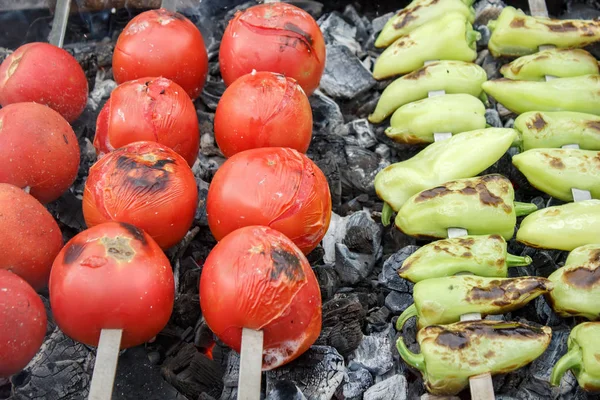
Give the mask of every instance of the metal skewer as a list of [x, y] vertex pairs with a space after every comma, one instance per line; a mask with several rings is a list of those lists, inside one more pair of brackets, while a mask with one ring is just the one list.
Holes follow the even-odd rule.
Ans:
[[65, 34], [68, 21], [68, 17], [70, 12], [71, 0], [58, 0], [56, 6], [55, 10], [55, 14], [53, 18], [52, 28], [48, 37], [48, 42], [51, 44], [62, 48], [64, 41]]

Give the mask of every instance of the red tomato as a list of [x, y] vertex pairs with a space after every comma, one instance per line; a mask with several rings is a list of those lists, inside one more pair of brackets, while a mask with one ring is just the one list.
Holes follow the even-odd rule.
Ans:
[[120, 348], [126, 348], [142, 344], [157, 335], [166, 325], [171, 315], [174, 302], [174, 278], [169, 261], [155, 241], [146, 233], [132, 225], [115, 222], [108, 222], [83, 231], [71, 239], [60, 252], [53, 264], [49, 286], [50, 299], [54, 320], [64, 333], [75, 340], [91, 346], [97, 346], [101, 329], [124, 329]]
[[331, 197], [327, 181], [321, 170], [305, 155], [295, 150], [286, 148], [259, 148], [238, 153], [227, 160], [217, 171], [209, 187], [207, 198], [207, 212], [209, 227], [216, 240], [221, 240], [231, 232], [242, 227], [252, 225], [261, 225], [268, 226], [285, 234], [306, 254], [313, 250], [323, 238], [329, 226], [331, 214]]
[[8, 184], [0, 183], [0, 255], [0, 270], [8, 270], [15, 273], [25, 280], [36, 290], [44, 288], [48, 283], [51, 266], [63, 243], [62, 234], [56, 222], [44, 206], [33, 197], [15, 186]]
[[114, 79], [120, 84], [127, 81], [150, 76], [161, 76], [172, 80], [181, 86], [193, 100], [198, 97], [205, 83], [208, 67], [208, 57], [202, 35], [196, 26], [183, 15], [163, 9], [145, 11], [133, 18], [127, 25], [119, 36], [114, 51], [112, 64]]
[[171, 149], [158, 143], [145, 141], [131, 143], [106, 155], [90, 168], [83, 195], [83, 212], [86, 224], [90, 227], [112, 220], [132, 224], [145, 231], [165, 250], [181, 240], [192, 225], [198, 201], [198, 191], [194, 175], [185, 160]]
[[68, 122], [72, 122], [80, 116], [84, 109], [87, 102], [88, 85], [85, 73], [75, 58], [66, 51], [56, 46], [46, 43], [37, 42], [26, 44], [20, 47], [3, 61], [0, 68], [0, 105], [5, 106], [9, 104], [23, 102], [34, 102], [47, 105], [62, 115]]
[[198, 120], [195, 107], [189, 97], [181, 87], [169, 79], [160, 78], [144, 78], [123, 83], [114, 90], [98, 116], [94, 145], [98, 154], [102, 155], [130, 143], [137, 141], [155, 141], [165, 145], [174, 150], [184, 158], [191, 167], [195, 163], [199, 148], [199, 133]]
[[220, 45], [219, 58], [221, 74], [226, 85], [230, 85], [239, 77], [249, 73], [253, 70], [277, 72], [295, 79], [309, 96], [318, 88], [325, 64], [326, 50], [323, 36], [319, 27], [311, 15], [299, 8], [282, 2], [255, 5], [245, 10], [237, 12], [226, 28]]
[[71, 186], [77, 176], [80, 160], [80, 152], [77, 139], [70, 125], [60, 114], [46, 106], [34, 103], [16, 103], [0, 109], [0, 182], [12, 184], [21, 188], [29, 187], [30, 194], [44, 204], [56, 200]]
[[291, 361], [307, 350], [317, 339], [321, 330], [321, 294], [316, 277], [304, 255], [289, 239], [279, 232], [264, 226], [248, 226], [232, 232], [215, 246], [205, 261], [201, 275], [199, 288], [201, 309], [208, 326], [222, 341], [236, 351], [240, 352], [242, 327], [264, 331], [263, 358], [263, 370], [273, 369]]
[[241, 151], [261, 147], [289, 147], [305, 153], [309, 146], [312, 135], [312, 110], [307, 97], [295, 80], [291, 78], [286, 78], [282, 75], [269, 72], [254, 72], [241, 77], [226, 89], [219, 102], [216, 110], [214, 124], [215, 138], [219, 147], [225, 156], [229, 157]]

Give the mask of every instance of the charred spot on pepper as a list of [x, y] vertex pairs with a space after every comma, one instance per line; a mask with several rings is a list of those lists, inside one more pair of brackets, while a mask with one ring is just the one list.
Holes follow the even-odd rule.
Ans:
[[586, 126], [591, 129], [598, 131], [600, 131], [600, 121], [592, 120], [593, 121], [588, 121], [586, 122]]
[[580, 267], [575, 269], [564, 272], [563, 276], [563, 280], [572, 286], [583, 288], [592, 288], [600, 283], [600, 267], [592, 269], [590, 268]]
[[547, 124], [543, 117], [541, 113], [536, 113], [533, 119], [529, 121], [528, 120], [527, 126], [530, 130], [531, 129], [539, 131], [545, 128]]
[[417, 80], [427, 75], [428, 74], [427, 70], [429, 66], [424, 66], [424, 67], [408, 74], [402, 77], [402, 79]]
[[273, 268], [271, 271], [270, 279], [273, 281], [280, 279], [281, 274], [283, 273], [289, 281], [295, 282], [304, 280], [306, 278], [302, 266], [301, 262], [298, 257], [298, 256], [284, 249], [278, 248], [273, 248], [271, 251], [271, 257], [273, 264]]
[[554, 32], [571, 32], [580, 30], [583, 32], [588, 30], [588, 28], [584, 25], [580, 27], [575, 26], [574, 22], [569, 21], [565, 21], [567, 22], [553, 23], [548, 23], [544, 24], [548, 27], [548, 29]]
[[402, 19], [398, 22], [392, 26], [396, 29], [401, 29], [409, 23], [419, 18], [414, 15], [414, 14], [421, 6], [419, 5], [409, 11], [401, 11], [398, 15], [399, 16], [404, 12], [404, 15]]
[[468, 346], [470, 341], [468, 336], [463, 332], [454, 332], [447, 330], [443, 330], [436, 338], [435, 342], [440, 345], [448, 348], [454, 350], [462, 349]]
[[119, 223], [123, 229], [124, 229], [132, 235], [135, 240], [139, 241], [142, 245], [146, 245], [147, 241], [142, 230], [131, 224], [123, 222], [119, 222]]
[[492, 300], [492, 304], [499, 306], [506, 306], [525, 295], [531, 293], [538, 291], [547, 292], [549, 289], [549, 284], [546, 279], [540, 278], [529, 278], [520, 280], [490, 280], [487, 286], [478, 286], [471, 288], [466, 298], [468, 302], [476, 303], [480, 301], [488, 302]]
[[512, 28], [521, 28], [525, 27], [525, 19], [523, 18], [515, 18], [511, 21], [510, 26]]
[[67, 264], [71, 264], [77, 260], [81, 255], [85, 249], [86, 245], [85, 243], [81, 244], [77, 243], [73, 243], [68, 245], [65, 251], [64, 258], [64, 263]]
[[475, 242], [474, 238], [459, 238], [458, 241], [460, 245], [466, 248], [471, 248], [469, 247], [475, 244]]

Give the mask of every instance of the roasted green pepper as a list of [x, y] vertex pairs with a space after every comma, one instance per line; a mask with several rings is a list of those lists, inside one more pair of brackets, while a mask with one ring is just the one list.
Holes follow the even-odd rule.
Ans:
[[534, 148], [558, 148], [568, 144], [578, 144], [580, 149], [591, 150], [600, 150], [600, 117], [592, 114], [565, 111], [563, 112], [538, 112], [537, 111], [524, 113], [516, 117], [514, 127], [520, 132], [521, 140], [520, 147], [524, 150], [528, 150]]
[[500, 70], [501, 74], [506, 78], [514, 80], [545, 81], [546, 74], [556, 77], [572, 77], [600, 73], [597, 60], [588, 52], [582, 49], [562, 49], [552, 48], [530, 55], [523, 56], [507, 64], [503, 65]]
[[401, 336], [396, 344], [402, 358], [407, 364], [421, 371], [426, 389], [433, 395], [455, 395], [468, 386], [470, 377], [489, 372], [493, 375], [507, 373], [518, 369], [532, 362], [546, 350], [552, 338], [552, 329], [546, 326], [539, 328], [521, 323], [487, 320], [463, 321], [448, 325], [434, 325], [422, 329], [416, 334], [421, 353], [417, 354], [409, 351]]
[[574, 201], [571, 188], [590, 191], [593, 198], [600, 198], [600, 151], [573, 149], [549, 149], [532, 149], [513, 156], [512, 162], [534, 187], [558, 199], [565, 201]]
[[473, 62], [477, 58], [476, 42], [481, 38], [481, 34], [473, 28], [470, 22], [460, 13], [452, 12], [429, 22], [415, 29], [406, 35], [399, 38], [385, 50], [376, 60], [373, 70], [373, 77], [379, 80], [414, 71], [422, 67], [427, 60], [456, 60], [468, 62]]
[[484, 95], [480, 85], [488, 79], [485, 70], [476, 64], [459, 61], [437, 61], [429, 64], [411, 73], [398, 78], [385, 88], [374, 111], [369, 117], [370, 123], [380, 123], [400, 107], [411, 102], [427, 98], [430, 91], [444, 90], [447, 94], [464, 93], [479, 97]]
[[571, 251], [578, 247], [583, 245], [600, 243], [600, 200], [592, 199], [541, 209], [529, 215], [523, 219], [517, 232], [516, 239], [520, 242], [532, 247]]
[[600, 40], [600, 20], [565, 19], [561, 20], [530, 16], [512, 6], [507, 6], [502, 11], [497, 20], [488, 21], [488, 27], [492, 33], [488, 46], [491, 53], [494, 57], [507, 56], [519, 56], [536, 53], [541, 45], [552, 45], [559, 48], [581, 48]]
[[485, 107], [479, 99], [469, 94], [448, 94], [446, 95], [436, 96], [420, 100], [404, 105], [395, 111], [390, 120], [390, 126], [385, 132], [387, 136], [398, 142], [407, 144], [428, 143], [434, 142], [434, 133], [439, 132], [457, 133], [479, 129], [486, 128]]
[[490, 174], [473, 178], [457, 179], [420, 192], [411, 197], [399, 210], [395, 220], [396, 226], [403, 232], [408, 235], [425, 238], [444, 238], [448, 235], [447, 230], [452, 227], [465, 229], [471, 234], [480, 235], [498, 233], [507, 240], [513, 237], [517, 216], [526, 215], [538, 209], [534, 204], [514, 202], [514, 189], [509, 179], [499, 174]]
[[524, 266], [529, 265], [533, 260], [528, 256], [521, 257], [507, 253], [507, 244], [504, 238], [496, 233], [492, 235], [472, 235], [435, 241], [422, 246], [405, 260], [397, 272], [403, 278], [415, 283], [427, 279], [454, 275], [461, 272], [468, 272], [477, 276], [490, 277], [506, 277], [508, 267]]
[[581, 246], [573, 250], [568, 256], [564, 266], [556, 270], [547, 278], [554, 283], [554, 291], [547, 295], [547, 299], [558, 316], [565, 317], [580, 316], [593, 321], [600, 319], [600, 243]]
[[585, 75], [576, 77], [558, 78], [543, 82], [529, 81], [517, 81], [504, 78], [487, 81], [482, 84], [482, 89], [508, 109], [518, 114], [530, 111], [570, 111], [588, 113], [600, 115], [600, 75]]
[[580, 387], [586, 391], [595, 392], [600, 391], [600, 339], [600, 322], [584, 322], [574, 327], [571, 331], [568, 340], [568, 352], [557, 362], [552, 371], [550, 382], [553, 386], [559, 386], [563, 375], [570, 369], [576, 378]]

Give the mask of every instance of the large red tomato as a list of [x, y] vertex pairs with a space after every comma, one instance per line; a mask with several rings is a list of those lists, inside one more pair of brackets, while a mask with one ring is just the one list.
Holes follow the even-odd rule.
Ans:
[[207, 197], [207, 212], [209, 227], [214, 237], [219, 241], [235, 230], [245, 226], [254, 225], [268, 226], [285, 234], [306, 254], [313, 250], [323, 238], [329, 226], [331, 215], [331, 196], [326, 178], [320, 169], [305, 155], [289, 148], [260, 148], [240, 152], [228, 159], [217, 171], [210, 185]]
[[221, 74], [226, 85], [230, 85], [239, 77], [249, 73], [253, 70], [277, 72], [295, 79], [309, 96], [319, 87], [325, 64], [326, 50], [323, 36], [318, 25], [311, 15], [299, 8], [283, 2], [276, 2], [257, 5], [236, 13], [226, 28], [220, 45], [219, 58]]
[[108, 222], [83, 231], [71, 239], [60, 252], [53, 264], [49, 286], [50, 300], [54, 319], [61, 330], [70, 337], [88, 345], [97, 346], [101, 329], [123, 329], [121, 348], [136, 346], [153, 338], [165, 327], [171, 315], [174, 302], [174, 279], [170, 263], [156, 242], [146, 233], [132, 225], [114, 222]]
[[264, 226], [249, 226], [237, 230], [226, 237], [213, 248], [203, 265], [199, 290], [202, 313], [210, 329], [226, 344], [240, 353], [242, 327], [264, 331], [263, 358], [263, 370], [269, 370], [280, 366], [298, 357], [316, 341], [321, 331], [321, 295], [316, 277], [304, 255], [289, 239], [279, 232]]
[[62, 115], [68, 122], [72, 122], [78, 118], [83, 111], [87, 102], [88, 86], [87, 80], [83, 70], [75, 58], [66, 51], [56, 46], [47, 43], [36, 42], [23, 45], [5, 59], [0, 68], [0, 105], [5, 106], [9, 104], [23, 102], [34, 102], [47, 105]]
[[198, 203], [198, 191], [194, 175], [184, 159], [168, 147], [155, 142], [144, 141], [131, 143], [106, 155], [90, 168], [89, 175], [85, 185], [83, 200], [83, 212], [87, 226], [91, 227], [111, 220], [129, 223], [145, 231], [165, 250], [180, 241], [191, 227]]
[[15, 186], [8, 184], [0, 183], [0, 270], [5, 269], [13, 272], [25, 280], [37, 291], [47, 286], [51, 267], [56, 256], [62, 247], [63, 241], [61, 232], [56, 222], [44, 206], [33, 197]]
[[29, 190], [31, 194], [41, 202], [46, 203], [56, 200], [71, 186], [77, 176], [80, 162], [80, 151], [77, 139], [69, 123], [57, 112], [46, 106], [30, 102], [11, 104], [0, 109], [0, 182], [7, 183]]
[[278, 74], [266, 72], [255, 72], [242, 76], [226, 89], [219, 102], [215, 113], [214, 128], [216, 142], [225, 156], [229, 157], [241, 151], [261, 147], [290, 147], [303, 153], [307, 151], [312, 137], [312, 111], [308, 98], [294, 79]]
[[150, 76], [161, 76], [172, 80], [181, 86], [193, 100], [198, 97], [205, 83], [208, 67], [208, 57], [203, 38], [199, 30], [191, 21], [181, 14], [163, 9], [145, 11], [133, 18], [127, 25], [119, 36], [114, 51], [112, 63], [113, 72], [116, 82], [120, 84], [127, 81]]

